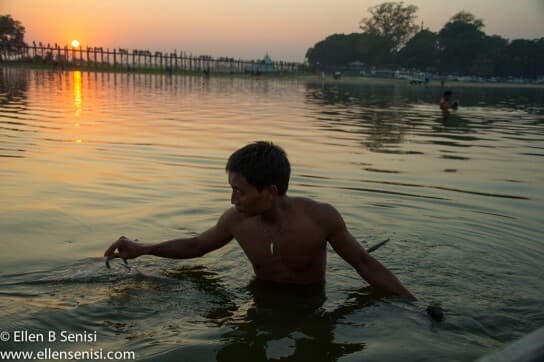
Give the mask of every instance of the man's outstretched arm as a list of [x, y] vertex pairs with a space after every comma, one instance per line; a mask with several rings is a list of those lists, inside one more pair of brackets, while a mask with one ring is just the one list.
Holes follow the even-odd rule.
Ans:
[[330, 228], [329, 232], [328, 241], [336, 252], [347, 262], [354, 267], [361, 277], [374, 287], [402, 296], [412, 301], [417, 300], [388, 269], [373, 257], [358, 243], [347, 229], [344, 221], [338, 212], [332, 206], [326, 205], [325, 212], [327, 220], [327, 224]]
[[218, 221], [216, 225], [203, 233], [195, 237], [175, 239], [156, 244], [148, 245], [137, 243], [123, 236], [116, 241], [105, 251], [104, 256], [110, 259], [114, 258], [131, 259], [136, 258], [142, 255], [151, 255], [168, 258], [179, 259], [195, 258], [203, 255], [209, 252], [220, 248], [229, 242], [233, 237], [230, 231], [229, 222], [231, 210], [227, 210]]

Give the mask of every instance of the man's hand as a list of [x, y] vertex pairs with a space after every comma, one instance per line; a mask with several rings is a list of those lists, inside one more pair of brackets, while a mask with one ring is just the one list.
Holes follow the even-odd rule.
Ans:
[[136, 258], [146, 253], [146, 247], [127, 238], [125, 236], [121, 236], [118, 240], [111, 245], [105, 252], [104, 255], [107, 259], [120, 258], [125, 260], [130, 259]]

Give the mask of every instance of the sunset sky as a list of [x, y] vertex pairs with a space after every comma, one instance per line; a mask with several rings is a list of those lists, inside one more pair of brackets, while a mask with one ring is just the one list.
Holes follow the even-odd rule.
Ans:
[[[368, 15], [368, 7], [385, 2], [381, 0], [276, 0], [272, 1], [250, 0], [186, 0], [182, 1], [162, 0], [145, 1], [141, 0], [79, 0], [0, 0], [0, 14], [10, 14], [26, 27], [25, 41], [57, 42], [66, 46], [74, 39], [79, 40], [82, 46], [100, 46], [114, 48], [184, 51], [200, 55], [225, 56], [247, 59], [261, 58], [268, 51], [274, 60], [303, 61], [307, 49], [330, 34], [358, 32], [359, 21]], [[497, 34], [510, 39], [544, 37], [544, 0], [411, 0], [404, 3], [419, 6], [418, 20], [434, 31], [438, 31], [451, 16], [462, 10], [467, 10], [484, 20], [486, 34]]]

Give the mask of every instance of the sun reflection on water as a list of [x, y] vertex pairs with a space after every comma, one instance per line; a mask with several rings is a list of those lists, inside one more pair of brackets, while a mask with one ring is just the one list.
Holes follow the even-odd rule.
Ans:
[[79, 117], [81, 113], [82, 109], [82, 94], [81, 90], [82, 86], [81, 73], [80, 71], [74, 71], [73, 74], [73, 85], [74, 95], [75, 117]]
[[[81, 71], [73, 71], [73, 88], [75, 113], [74, 114], [75, 117], [80, 117], [82, 110], [82, 88]], [[74, 127], [80, 127], [80, 123], [77, 119], [74, 122]], [[77, 139], [73, 142], [78, 143], [82, 143], [82, 139]]]

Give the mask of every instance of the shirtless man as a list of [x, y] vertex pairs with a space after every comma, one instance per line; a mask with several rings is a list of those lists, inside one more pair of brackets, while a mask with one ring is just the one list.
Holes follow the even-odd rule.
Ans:
[[459, 105], [459, 101], [458, 100], [452, 101], [453, 92], [451, 91], [445, 91], [441, 99], [439, 104], [442, 111], [444, 117], [448, 117], [450, 114], [449, 109], [457, 110], [457, 109]]
[[299, 197], [290, 197], [286, 195], [290, 174], [290, 165], [284, 150], [270, 142], [255, 142], [238, 150], [231, 155], [226, 166], [228, 181], [232, 189], [231, 202], [234, 206], [224, 212], [215, 226], [195, 237], [176, 239], [146, 246], [121, 237], [108, 248], [104, 254], [107, 259], [117, 258], [130, 259], [145, 255], [150, 255], [178, 259], [196, 258], [224, 246], [235, 238], [252, 264], [257, 280], [304, 285], [323, 283], [325, 279], [326, 261], [326, 245], [328, 241], [337, 253], [358, 272], [361, 277], [374, 287], [413, 300], [417, 300], [386, 267], [372, 257], [350, 233], [338, 211], [331, 205]]

